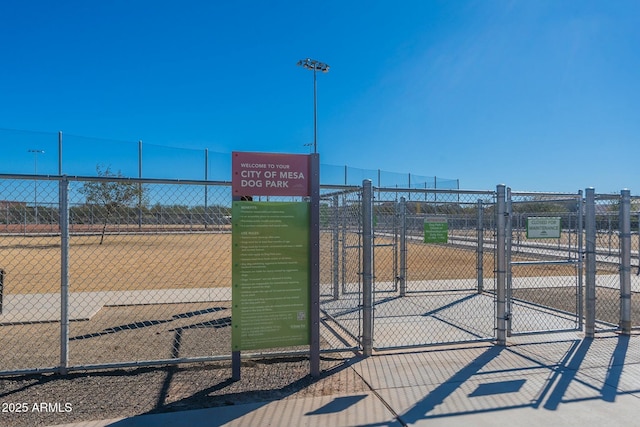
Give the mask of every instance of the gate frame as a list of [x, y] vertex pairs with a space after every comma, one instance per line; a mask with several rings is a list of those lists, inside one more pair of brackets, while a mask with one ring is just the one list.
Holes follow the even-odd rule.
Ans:
[[[582, 228], [583, 207], [582, 190], [575, 194], [545, 193], [533, 193], [519, 192], [515, 195], [525, 196], [530, 195], [548, 195], [564, 198], [560, 200], [543, 200], [542, 203], [549, 202], [565, 201], [575, 198], [578, 206], [576, 229], [577, 239], [575, 251], [577, 255], [575, 259], [571, 259], [571, 224], [569, 215], [569, 241], [566, 248], [569, 252], [569, 259], [565, 260], [533, 261], [512, 261], [512, 253], [513, 231], [512, 227], [513, 213], [513, 205], [511, 188], [507, 188], [506, 194], [507, 214], [507, 221], [505, 225], [506, 234], [507, 262], [506, 306], [507, 336], [512, 336], [512, 309], [513, 297], [512, 292], [513, 266], [528, 265], [575, 265], [576, 275], [576, 298], [575, 313], [565, 312], [551, 308], [551, 311], [557, 311], [576, 317], [576, 330], [582, 330], [583, 326], [583, 249]], [[525, 335], [537, 333], [547, 333], [558, 332], [561, 330], [546, 329], [538, 331], [527, 331], [517, 332], [517, 335]]]

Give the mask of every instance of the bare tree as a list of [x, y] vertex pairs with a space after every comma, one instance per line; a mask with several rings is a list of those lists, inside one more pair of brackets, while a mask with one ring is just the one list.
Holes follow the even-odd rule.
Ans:
[[103, 180], [85, 182], [80, 190], [81, 193], [85, 195], [87, 204], [100, 206], [103, 210], [103, 225], [100, 242], [100, 246], [103, 243], [107, 225], [113, 214], [124, 208], [131, 208], [136, 207], [141, 208], [144, 198], [144, 187], [139, 183], [127, 181], [119, 170], [115, 175], [108, 166], [104, 170], [100, 165], [96, 165], [96, 170], [99, 177], [104, 178], [114, 178], [111, 180], [107, 179]]

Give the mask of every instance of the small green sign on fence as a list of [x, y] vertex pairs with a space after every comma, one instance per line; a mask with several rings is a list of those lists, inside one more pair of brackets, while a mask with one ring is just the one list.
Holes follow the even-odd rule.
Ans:
[[448, 222], [446, 216], [432, 216], [430, 217], [426, 217], [424, 221], [424, 243], [448, 243]]
[[527, 217], [527, 224], [526, 237], [529, 239], [533, 239], [560, 238], [561, 232], [561, 217]]

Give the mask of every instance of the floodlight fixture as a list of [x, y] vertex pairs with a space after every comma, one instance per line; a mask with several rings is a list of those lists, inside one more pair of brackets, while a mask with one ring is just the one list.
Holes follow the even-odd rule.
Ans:
[[317, 90], [316, 75], [317, 71], [325, 73], [329, 71], [330, 67], [328, 64], [309, 58], [305, 58], [298, 61], [297, 65], [309, 70], [313, 70], [313, 79], [314, 95], [313, 99], [314, 105], [314, 139], [313, 143], [314, 149], [314, 153], [317, 153]]

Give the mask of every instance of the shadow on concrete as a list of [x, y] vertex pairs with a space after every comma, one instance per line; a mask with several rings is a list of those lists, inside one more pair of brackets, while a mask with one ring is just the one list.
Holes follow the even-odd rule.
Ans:
[[347, 396], [334, 398], [331, 402], [313, 411], [307, 413], [304, 415], [319, 415], [335, 413], [343, 411], [354, 405], [367, 397], [366, 393], [361, 395]]
[[[561, 404], [569, 404], [573, 402], [600, 400], [613, 403], [618, 395], [637, 393], [640, 387], [634, 390], [620, 390], [622, 375], [628, 353], [630, 336], [622, 336], [596, 339], [600, 341], [597, 350], [593, 350], [594, 339], [590, 338], [552, 342], [520, 344], [507, 347], [494, 346], [488, 349], [426, 395], [398, 417], [399, 421], [405, 425], [411, 425], [424, 420], [529, 407], [532, 409], [557, 410]], [[455, 406], [451, 402], [449, 406], [444, 405], [447, 399], [460, 399], [460, 393], [464, 388], [476, 383], [488, 373], [493, 378], [504, 376], [505, 380], [481, 383], [465, 398], [488, 396], [493, 398], [490, 405], [476, 409], [455, 411], [435, 412], [436, 407], [440, 409]], [[509, 354], [523, 359], [523, 363], [514, 364], [505, 364], [505, 370], [481, 371], [491, 362]], [[556, 362], [545, 350], [545, 346], [558, 345], [562, 349], [569, 347]], [[535, 383], [530, 383], [528, 391], [518, 395], [528, 381], [543, 378], [545, 371], [549, 371], [543, 385], [536, 393]], [[580, 398], [569, 398], [576, 395], [576, 389], [569, 389], [574, 386], [583, 391]], [[602, 356], [604, 350], [610, 356], [608, 360]], [[604, 378], [598, 377], [603, 370], [607, 370]], [[615, 349], [611, 343], [604, 340], [616, 340]], [[470, 408], [474, 406], [470, 403], [461, 407]]]
[[[444, 401], [481, 370], [485, 366], [501, 354], [506, 348], [498, 346], [494, 346], [489, 348], [482, 354], [472, 361], [466, 366], [460, 370], [446, 381], [442, 383], [422, 399], [416, 403], [413, 407], [404, 413], [399, 415], [399, 420], [405, 425], [413, 424], [422, 419], [433, 418], [437, 417], [427, 415], [431, 412], [438, 406], [444, 403]], [[448, 416], [458, 414], [448, 414]]]

